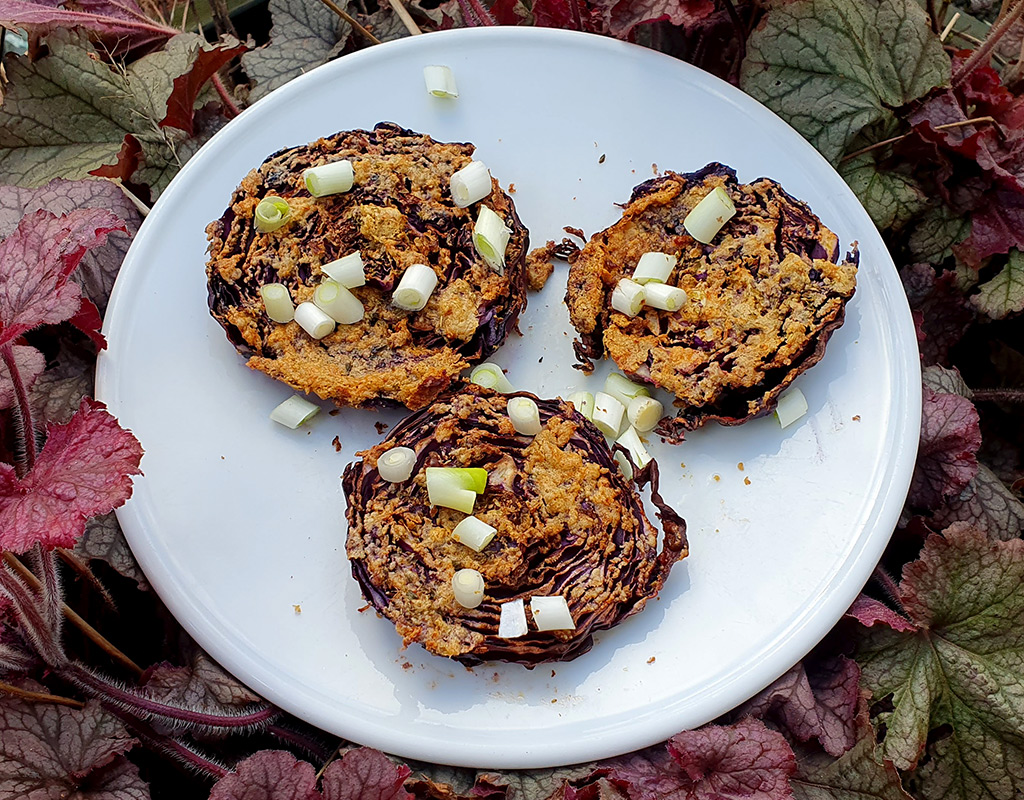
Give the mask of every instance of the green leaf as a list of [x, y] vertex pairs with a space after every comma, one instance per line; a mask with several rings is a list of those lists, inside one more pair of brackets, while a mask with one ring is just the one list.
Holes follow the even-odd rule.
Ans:
[[957, 497], [949, 499], [933, 513], [932, 522], [940, 526], [947, 526], [957, 522], [965, 522], [978, 528], [994, 539], [1007, 540], [1018, 538], [1024, 530], [1024, 505], [993, 471], [979, 462], [977, 474]]
[[1018, 538], [1004, 542], [990, 540], [983, 531], [960, 523], [928, 538], [918, 560], [905, 567], [898, 597], [919, 631], [903, 634], [879, 625], [859, 632], [857, 653], [865, 686], [872, 691], [876, 701], [891, 698], [892, 710], [878, 716], [886, 731], [880, 753], [901, 768], [913, 768], [923, 752], [930, 732], [940, 727], [951, 732], [942, 745], [941, 766], [934, 761], [920, 775], [938, 792], [924, 791], [925, 796], [959, 800], [972, 800], [983, 797], [1010, 800], [1024, 792], [1024, 638], [1024, 541]]
[[[351, 31], [351, 26], [323, 4], [306, 0], [270, 0], [269, 7], [273, 22], [270, 44], [242, 56], [242, 66], [254, 83], [250, 98], [254, 101], [301, 74], [324, 63], [339, 54]], [[339, 2], [342, 9], [347, 7], [347, 2]]]
[[993, 319], [1002, 319], [1013, 313], [1024, 311], [1024, 253], [1015, 249], [1009, 253], [1008, 262], [994, 278], [979, 286], [979, 293], [971, 298], [973, 305]]
[[971, 223], [969, 215], [959, 215], [952, 211], [946, 203], [939, 203], [925, 211], [910, 232], [907, 245], [911, 255], [915, 260], [938, 265], [953, 254], [953, 245], [960, 243], [970, 234]]
[[866, 126], [892, 116], [892, 109], [900, 108], [935, 87], [949, 83], [950, 61], [930, 27], [924, 11], [911, 0], [799, 0], [773, 6], [760, 26], [750, 35], [740, 77], [740, 87], [773, 110], [800, 132], [828, 159], [836, 164], [856, 135]]
[[919, 182], [912, 177], [907, 170], [879, 170], [872, 153], [866, 153], [839, 165], [839, 172], [858, 198], [880, 230], [901, 228], [915, 216], [927, 207], [929, 201]]
[[892, 763], [877, 760], [875, 741], [869, 725], [865, 723], [866, 728], [858, 742], [842, 756], [834, 760], [820, 753], [797, 758], [797, 774], [790, 780], [795, 800], [911, 800], [911, 796], [903, 790], [899, 775]]

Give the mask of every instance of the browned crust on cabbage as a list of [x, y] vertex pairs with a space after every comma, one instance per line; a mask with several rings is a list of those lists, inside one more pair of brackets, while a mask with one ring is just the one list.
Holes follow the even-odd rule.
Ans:
[[[528, 233], [518, 217], [511, 199], [494, 180], [491, 195], [468, 209], [460, 209], [450, 200], [449, 176], [471, 162], [473, 145], [444, 142], [383, 122], [370, 131], [348, 131], [276, 153], [243, 179], [223, 216], [207, 227], [210, 257], [207, 266], [210, 310], [250, 366], [298, 389], [350, 407], [396, 402], [413, 409], [422, 407], [447, 388], [460, 371], [490, 355], [512, 331], [525, 304]], [[367, 285], [352, 290], [367, 310], [363, 322], [340, 326], [326, 338], [314, 341], [294, 322], [279, 325], [266, 316], [258, 290], [264, 283], [286, 284], [296, 304], [312, 299], [314, 289], [324, 278], [319, 266], [358, 250], [367, 264]], [[501, 216], [512, 231], [503, 275], [486, 266], [472, 245], [472, 230], [481, 202]], [[440, 280], [424, 311], [408, 313], [391, 305], [390, 296], [405, 269], [415, 263], [429, 264]], [[306, 191], [301, 174], [307, 167], [345, 158], [353, 161], [356, 180], [351, 192], [315, 199]], [[288, 198], [293, 219], [275, 233], [259, 233], [252, 224], [255, 206], [267, 194]]]
[[[677, 416], [663, 420], [657, 431], [671, 441], [711, 420], [731, 426], [772, 410], [780, 393], [800, 374], [821, 359], [830, 336], [843, 322], [846, 304], [856, 291], [857, 247], [841, 262], [838, 237], [821, 223], [806, 204], [791, 197], [775, 182], [764, 177], [750, 184], [739, 184], [732, 170], [720, 164], [710, 164], [694, 174], [670, 173], [637, 186], [619, 221], [591, 238], [570, 267], [566, 300], [572, 323], [581, 336], [574, 345], [581, 368], [590, 371], [593, 359], [608, 355], [630, 378], [662, 387], [676, 396]], [[647, 309], [633, 319], [611, 309], [610, 295], [619, 278], [630, 277], [640, 256], [651, 250], [679, 256], [679, 263], [668, 282], [686, 290], [689, 300], [678, 313]], [[702, 245], [685, 232], [682, 222], [691, 209], [718, 185], [728, 192], [738, 211], [709, 245]]]
[[[346, 469], [343, 480], [349, 527], [347, 550], [354, 576], [372, 606], [394, 623], [405, 644], [419, 642], [430, 652], [469, 664], [498, 660], [528, 664], [575, 658], [591, 648], [593, 632], [611, 627], [640, 610], [660, 590], [671, 569], [688, 551], [683, 520], [656, 498], [666, 536], [659, 553], [657, 532], [646, 518], [637, 488], [622, 476], [598, 430], [566, 402], [537, 400], [544, 429], [535, 437], [517, 435], [505, 412], [508, 396], [470, 385], [409, 416], [384, 442], [364, 452]], [[428, 504], [424, 469], [429, 466], [485, 467], [490, 472], [486, 492], [478, 498], [474, 514], [498, 529], [497, 537], [480, 554], [451, 539], [451, 531], [464, 514]], [[574, 631], [539, 632], [534, 629], [519, 639], [497, 637], [501, 603], [522, 597], [529, 615], [530, 595], [564, 595], [577, 626]], [[402, 484], [385, 483], [375, 470], [378, 457], [395, 446], [411, 447], [418, 457], [412, 479]], [[475, 610], [464, 609], [455, 602], [450, 582], [456, 569], [477, 568], [487, 584], [484, 602]]]

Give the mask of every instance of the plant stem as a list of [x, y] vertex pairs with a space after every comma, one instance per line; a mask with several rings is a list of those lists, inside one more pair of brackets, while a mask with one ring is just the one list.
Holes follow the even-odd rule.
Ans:
[[[907, 133], [878, 142], [855, 151], [844, 156], [840, 161], [841, 163], [879, 148], [896, 143], [911, 135], [912, 131]], [[994, 117], [988, 116], [983, 116], [966, 120], [934, 126], [934, 130], [943, 130], [977, 124], [988, 123], [995, 123]]]
[[[65, 604], [62, 604], [62, 611], [65, 617], [75, 625], [86, 637], [114, 659], [137, 675], [141, 675], [143, 670], [126, 655], [119, 650], [73, 610]], [[2, 559], [14, 570], [33, 588], [38, 590], [40, 586], [39, 582], [35, 575], [11, 553], [5, 552]]]
[[971, 54], [951, 78], [951, 87], [955, 88], [968, 79], [975, 69], [987, 60], [991, 52], [1024, 11], [1024, 0], [1016, 0], [1012, 6], [991, 29], [981, 46]]
[[222, 102], [226, 112], [226, 116], [230, 119], [237, 117], [241, 112], [237, 105], [231, 97], [219, 75], [215, 72], [211, 77], [211, 82]]
[[85, 703], [77, 700], [47, 693], [30, 691], [8, 684], [4, 682], [0, 682], [0, 692], [23, 699], [35, 702], [45, 702], [77, 708], [83, 708]]
[[990, 389], [986, 390], [974, 390], [972, 393], [972, 400], [1012, 403], [1017, 404], [1024, 404], [1024, 390], [1014, 389]]
[[390, 5], [403, 24], [411, 35], [421, 35], [422, 31], [415, 22], [404, 5], [400, 0], [389, 0]]
[[284, 726], [275, 724], [268, 726], [267, 733], [272, 735], [281, 740], [289, 743], [300, 749], [307, 754], [321, 761], [330, 757], [330, 753], [318, 742], [310, 737], [306, 736], [300, 732]]
[[[498, 24], [496, 19], [491, 13], [489, 9], [478, 0], [468, 0], [481, 24], [487, 26], [494, 26]], [[570, 1], [570, 6], [573, 3]]]
[[381, 42], [346, 11], [338, 6], [333, 0], [321, 0], [319, 1], [333, 11], [333, 12], [346, 21], [361, 35], [373, 44], [380, 44]]
[[87, 564], [80, 559], [74, 551], [60, 547], [55, 550], [56, 554], [79, 576], [89, 584], [103, 600], [110, 609], [116, 610], [116, 605], [113, 598], [107, 589], [93, 573]]
[[150, 726], [129, 715], [119, 708], [114, 707], [107, 709], [124, 722], [143, 744], [153, 750], [163, 754], [215, 780], [222, 778], [230, 772], [225, 766], [199, 753], [176, 738], [160, 734]]
[[7, 369], [15, 391], [18, 412], [24, 429], [23, 439], [24, 453], [24, 469], [18, 471], [19, 479], [31, 470], [35, 462], [37, 454], [37, 447], [34, 422], [27, 391], [14, 358], [13, 345], [9, 343], [0, 347], [0, 354]]
[[42, 577], [42, 593], [44, 617], [56, 647], [63, 651], [61, 631], [63, 618], [62, 610], [63, 598], [54, 553], [50, 551], [44, 551], [41, 545], [37, 543], [35, 547], [37, 563]]
[[472, 27], [478, 26], [483, 24], [476, 15], [468, 0], [457, 0], [463, 17], [463, 21], [469, 26]]
[[135, 691], [118, 686], [77, 663], [70, 662], [58, 672], [61, 676], [102, 699], [142, 719], [153, 717], [207, 728], [234, 729], [260, 727], [281, 713], [268, 703], [252, 711], [229, 714], [218, 714], [196, 711], [156, 701]]
[[899, 589], [897, 584], [887, 571], [880, 566], [877, 566], [872, 575], [895, 606], [900, 614], [909, 619], [909, 615], [906, 610], [900, 598]]
[[[14, 611], [31, 643], [36, 649], [39, 656], [50, 666], [58, 666], [66, 661], [64, 654], [56, 643], [46, 623], [28, 586], [8, 568], [0, 567], [0, 590], [11, 599]], [[37, 590], [39, 588], [38, 579], [33, 576]], [[4, 555], [5, 561], [10, 554], [5, 551]]]

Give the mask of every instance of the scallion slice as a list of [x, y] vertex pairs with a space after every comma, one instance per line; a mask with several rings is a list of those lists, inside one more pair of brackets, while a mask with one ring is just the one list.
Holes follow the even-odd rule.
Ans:
[[625, 409], [624, 405], [612, 395], [604, 392], [598, 392], [595, 396], [593, 416], [592, 420], [604, 435], [612, 438], [617, 437], [622, 426]]
[[424, 79], [427, 91], [433, 96], [443, 98], [458, 98], [458, 91], [453, 73], [449, 67], [442, 65], [428, 65], [423, 68]]
[[295, 429], [319, 413], [320, 407], [310, 402], [296, 393], [271, 410], [270, 419], [291, 429]]
[[527, 621], [523, 599], [517, 599], [503, 603], [500, 607], [500, 615], [497, 636], [501, 638], [517, 638], [525, 635], [528, 631]]
[[452, 588], [456, 602], [468, 609], [476, 608], [482, 602], [485, 586], [482, 574], [475, 569], [467, 568], [456, 571], [452, 578]]
[[645, 304], [651, 307], [672, 312], [677, 311], [686, 303], [687, 295], [683, 289], [666, 284], [650, 282], [644, 286]]
[[383, 480], [393, 483], [400, 483], [409, 479], [415, 466], [415, 453], [411, 448], [399, 446], [391, 449], [382, 454], [377, 461], [377, 469], [380, 476]]
[[477, 552], [481, 552], [493, 539], [496, 533], [496, 529], [485, 522], [474, 516], [467, 516], [456, 525], [452, 532], [452, 536], [455, 540]]
[[676, 257], [662, 252], [648, 252], [641, 255], [633, 274], [633, 281], [640, 284], [646, 284], [650, 282], [656, 282], [663, 283], [667, 281], [677, 262]]
[[314, 339], [321, 339], [333, 332], [336, 326], [335, 320], [324, 311], [312, 302], [302, 302], [295, 308], [295, 321]]
[[255, 223], [257, 230], [266, 234], [277, 230], [289, 221], [291, 217], [290, 207], [286, 199], [276, 196], [265, 196], [258, 204], [255, 210]]
[[287, 287], [280, 283], [272, 283], [261, 286], [259, 291], [264, 304], [267, 315], [272, 321], [283, 324], [292, 321], [295, 315], [295, 307]]
[[542, 429], [538, 407], [535, 401], [527, 397], [515, 397], [509, 399], [507, 403], [507, 413], [516, 431], [521, 434], [529, 436], [536, 436]]
[[640, 396], [650, 396], [650, 391], [646, 386], [632, 381], [621, 374], [616, 372], [610, 372], [604, 382], [603, 391], [613, 396], [626, 407], [633, 398]]
[[504, 273], [505, 255], [506, 249], [512, 232], [505, 224], [502, 218], [487, 206], [481, 205], [479, 209], [477, 220], [474, 227], [473, 239], [475, 248], [479, 254], [490, 267], [500, 275]]
[[472, 514], [477, 495], [482, 494], [486, 488], [487, 480], [487, 470], [480, 468], [462, 468], [428, 467], [426, 471], [426, 483], [429, 502], [434, 505], [452, 508], [467, 514]]
[[630, 400], [627, 406], [627, 417], [631, 425], [639, 431], [643, 432], [652, 431], [664, 414], [664, 407], [661, 402], [648, 396], [637, 396]]
[[688, 234], [699, 242], [709, 244], [729, 219], [735, 215], [736, 209], [731, 197], [723, 188], [718, 186], [707, 195], [684, 218], [683, 225]]
[[566, 600], [561, 594], [553, 596], [534, 596], [530, 598], [530, 606], [532, 615], [538, 631], [567, 630], [572, 630], [576, 627]]
[[354, 171], [351, 162], [347, 160], [341, 160], [305, 169], [303, 174], [304, 182], [307, 189], [312, 196], [317, 198], [349, 191], [352, 187], [354, 182]]
[[314, 291], [314, 304], [329, 315], [332, 319], [341, 324], [352, 324], [361, 320], [364, 314], [364, 308], [360, 300], [346, 288], [337, 282], [329, 280], [318, 285]]
[[617, 438], [616, 443], [622, 446], [628, 450], [634, 464], [639, 468], [646, 466], [652, 459], [652, 457], [641, 440], [635, 428], [631, 425], [626, 427], [625, 431]]
[[465, 167], [455, 172], [450, 179], [450, 189], [453, 200], [458, 207], [465, 208], [483, 199], [492, 193], [492, 180], [488, 169], [483, 162], [474, 160]]
[[595, 399], [591, 392], [583, 391], [578, 391], [569, 395], [566, 400], [572, 403], [576, 410], [582, 415], [588, 419], [592, 419]]
[[408, 311], [420, 311], [425, 307], [438, 282], [437, 275], [431, 267], [423, 264], [412, 264], [404, 273], [392, 296], [392, 302], [396, 307]]
[[783, 391], [779, 396], [775, 414], [782, 428], [786, 428], [808, 412], [808, 403], [802, 392], [797, 387], [791, 387]]
[[491, 362], [484, 362], [474, 367], [470, 375], [470, 382], [486, 388], [490, 388], [502, 393], [514, 392], [513, 386], [508, 380], [500, 366]]
[[321, 266], [320, 271], [336, 282], [349, 289], [365, 285], [365, 266], [360, 252], [357, 251]]
[[631, 318], [636, 316], [642, 310], [645, 300], [644, 287], [629, 279], [623, 278], [618, 281], [611, 294], [611, 305], [613, 309]]

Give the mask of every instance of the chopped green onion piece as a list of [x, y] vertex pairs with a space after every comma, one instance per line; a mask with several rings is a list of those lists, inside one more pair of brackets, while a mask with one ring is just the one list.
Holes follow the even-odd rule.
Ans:
[[471, 568], [466, 568], [456, 571], [452, 578], [452, 587], [455, 599], [458, 604], [468, 609], [476, 608], [482, 602], [485, 585], [481, 572]]
[[312, 302], [302, 302], [295, 308], [295, 321], [314, 339], [321, 339], [333, 332], [336, 326], [335, 320]]
[[604, 383], [603, 390], [606, 394], [610, 394], [626, 407], [632, 399], [639, 396], [650, 396], [649, 389], [644, 385], [631, 381], [620, 373], [610, 372]]
[[295, 394], [288, 398], [272, 410], [270, 419], [291, 429], [295, 429], [319, 413], [320, 407], [310, 402], [299, 395]]
[[280, 283], [272, 283], [261, 286], [259, 291], [264, 304], [267, 315], [272, 321], [283, 324], [294, 320], [295, 307], [287, 287]]
[[453, 73], [449, 67], [441, 65], [431, 65], [423, 67], [423, 73], [427, 91], [433, 96], [443, 98], [458, 98], [458, 92]]
[[351, 162], [347, 160], [340, 160], [306, 169], [303, 174], [305, 185], [310, 194], [317, 198], [349, 191], [352, 187], [354, 182], [354, 171]]
[[613, 459], [618, 466], [621, 472], [628, 480], [632, 480], [634, 475], [634, 470], [628, 458], [619, 449], [613, 452]]
[[[427, 467], [426, 472], [426, 480], [429, 493], [432, 484], [440, 485], [449, 485], [457, 489], [473, 492], [475, 496], [481, 494], [486, 490], [488, 474], [486, 469], [479, 468]], [[471, 509], [465, 513], [471, 513]]]
[[477, 552], [481, 552], [493, 539], [496, 533], [496, 529], [485, 522], [474, 516], [467, 516], [456, 525], [452, 532], [452, 536], [455, 540]]
[[377, 460], [377, 469], [380, 476], [383, 480], [393, 483], [400, 483], [409, 479], [415, 466], [415, 453], [411, 448], [398, 446], [391, 449], [382, 454]]
[[779, 396], [775, 414], [782, 428], [787, 427], [807, 413], [808, 405], [805, 396], [797, 387], [791, 387], [784, 391]]
[[365, 267], [360, 252], [357, 251], [322, 266], [320, 271], [336, 282], [349, 289], [365, 285]]
[[269, 233], [277, 230], [289, 221], [291, 217], [290, 207], [286, 200], [277, 196], [268, 196], [259, 201], [255, 211], [255, 225], [260, 232]]
[[685, 229], [694, 239], [704, 244], [709, 244], [729, 219], [735, 215], [736, 209], [731, 197], [723, 188], [718, 186], [707, 195], [685, 216], [683, 223]]
[[491, 362], [483, 362], [473, 369], [470, 376], [470, 382], [483, 387], [493, 389], [502, 393], [514, 392], [513, 386], [508, 380], [500, 366]]
[[567, 630], [572, 630], [576, 627], [571, 615], [566, 599], [560, 595], [553, 596], [534, 596], [530, 598], [530, 606], [532, 615], [538, 631]]
[[637, 396], [630, 400], [627, 406], [627, 417], [631, 425], [639, 431], [643, 432], [652, 431], [664, 414], [664, 408], [662, 402], [647, 396]]
[[592, 421], [605, 435], [612, 438], [617, 437], [622, 426], [625, 408], [621, 402], [613, 396], [604, 392], [598, 392], [595, 396], [595, 403]]
[[521, 434], [531, 436], [537, 435], [542, 429], [538, 407], [535, 401], [527, 397], [515, 397], [509, 399], [507, 403], [507, 413], [516, 431]]
[[518, 638], [528, 633], [528, 628], [523, 599], [517, 599], [503, 603], [500, 607], [500, 615], [497, 636], [501, 638]]
[[644, 286], [645, 304], [651, 307], [672, 312], [677, 311], [686, 303], [687, 295], [683, 289], [666, 284], [651, 282]]
[[492, 180], [488, 169], [483, 162], [474, 160], [470, 164], [454, 173], [450, 180], [450, 188], [452, 197], [456, 205], [461, 208], [465, 208], [483, 199], [492, 193]]
[[396, 307], [408, 311], [420, 311], [425, 307], [438, 282], [437, 275], [431, 267], [423, 264], [412, 264], [404, 273], [392, 296], [392, 302]]
[[646, 284], [651, 282], [666, 283], [677, 262], [676, 257], [662, 252], [648, 252], [641, 255], [633, 274], [633, 281], [640, 284]]
[[631, 318], [636, 316], [643, 307], [645, 299], [644, 287], [630, 279], [622, 278], [617, 283], [611, 294], [611, 305], [613, 309]]
[[360, 300], [342, 285], [332, 280], [328, 280], [318, 285], [314, 291], [314, 304], [330, 316], [335, 321], [342, 324], [352, 324], [363, 319], [364, 308]]
[[592, 393], [585, 391], [578, 391], [569, 395], [566, 399], [573, 404], [576, 410], [587, 419], [592, 419], [595, 399]]
[[633, 426], [627, 426], [624, 432], [617, 438], [616, 443], [622, 446], [628, 450], [633, 462], [639, 468], [643, 468], [653, 459], [640, 438], [636, 430]]
[[504, 273], [505, 253], [511, 232], [500, 216], [487, 206], [481, 205], [479, 209], [477, 220], [474, 227], [473, 239], [475, 247], [478, 253], [490, 267], [500, 275]]

